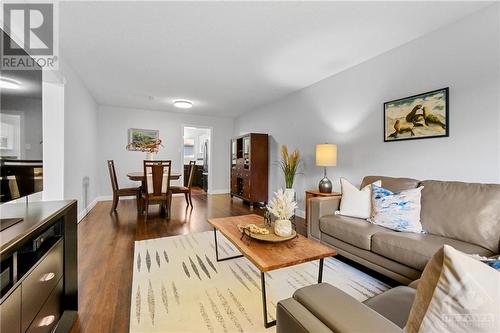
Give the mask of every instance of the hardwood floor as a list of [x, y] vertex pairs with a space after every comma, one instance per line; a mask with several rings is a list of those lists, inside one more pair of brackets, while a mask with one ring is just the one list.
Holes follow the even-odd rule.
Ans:
[[[121, 200], [116, 213], [110, 215], [111, 201], [99, 202], [95, 207], [78, 225], [79, 279], [79, 319], [71, 332], [128, 332], [134, 246], [134, 241], [212, 230], [211, 226], [206, 222], [207, 218], [242, 215], [250, 213], [249, 207], [237, 199], [231, 200], [229, 195], [219, 195], [207, 196], [198, 191], [193, 191], [193, 209], [187, 209], [184, 197], [173, 197], [171, 219], [159, 218], [159, 207], [151, 207], [148, 221], [144, 223], [144, 218], [137, 215], [135, 200]], [[305, 231], [303, 219], [297, 218], [298, 230], [301, 234]], [[261, 214], [260, 208], [255, 208], [253, 213]]]

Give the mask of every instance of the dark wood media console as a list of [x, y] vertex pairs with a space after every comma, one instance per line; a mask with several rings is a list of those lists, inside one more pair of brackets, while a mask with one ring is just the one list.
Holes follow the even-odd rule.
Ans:
[[69, 332], [77, 317], [78, 305], [77, 246], [77, 205], [75, 200], [61, 201], [3, 204], [0, 208], [0, 218], [20, 218], [24, 220], [0, 231], [0, 331], [12, 333], [37, 332]]

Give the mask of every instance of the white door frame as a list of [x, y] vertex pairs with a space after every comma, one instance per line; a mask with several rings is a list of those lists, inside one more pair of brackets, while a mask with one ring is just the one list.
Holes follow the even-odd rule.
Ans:
[[208, 183], [207, 194], [211, 194], [213, 187], [213, 176], [212, 178], [213, 172], [212, 164], [213, 156], [213, 126], [206, 126], [189, 123], [181, 123], [182, 143], [181, 155], [182, 167], [182, 181], [184, 181], [184, 131], [185, 127], [190, 127], [204, 129], [209, 129], [209, 154], [208, 169], [209, 167], [208, 176]]

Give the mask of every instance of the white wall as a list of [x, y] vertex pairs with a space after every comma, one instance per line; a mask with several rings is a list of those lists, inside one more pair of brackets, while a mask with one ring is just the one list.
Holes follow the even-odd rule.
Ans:
[[[338, 144], [338, 167], [329, 168], [329, 176], [334, 179], [334, 189], [339, 189], [339, 177], [345, 177], [358, 185], [363, 176], [368, 174], [413, 177], [419, 179], [441, 179], [499, 183], [500, 178], [499, 95], [500, 88], [499, 77], [500, 46], [499, 11], [496, 4], [462, 20], [379, 56], [238, 118], [235, 123], [235, 134], [250, 132], [262, 132], [271, 134], [271, 162], [279, 160], [279, 146], [286, 143], [291, 149], [298, 148], [304, 157], [303, 175], [299, 175], [295, 187], [298, 192], [299, 205], [303, 208], [303, 190], [309, 188], [316, 188], [321, 176], [322, 169], [314, 165], [314, 144], [328, 142]], [[383, 102], [440, 88], [450, 86], [450, 138], [445, 138], [383, 143]], [[270, 194], [284, 185], [283, 178], [276, 165], [270, 164]]]
[[[497, 5], [497, 10], [499, 19], [497, 20], [498, 36], [500, 36], [500, 4]], [[500, 110], [500, 83], [498, 86], [497, 105]], [[500, 65], [498, 65], [498, 77], [500, 77]], [[498, 127], [500, 130], [500, 115], [498, 118]], [[500, 133], [498, 136], [498, 145], [500, 148]], [[500, 154], [498, 154], [498, 165], [500, 166]], [[498, 169], [498, 177], [500, 180], [500, 167]], [[500, 53], [500, 43], [499, 41], [498, 45], [499, 55]]]
[[126, 177], [127, 172], [141, 171], [143, 167], [142, 163], [146, 157], [146, 153], [126, 150], [127, 140], [127, 129], [132, 128], [155, 129], [160, 130], [160, 138], [164, 144], [154, 159], [165, 159], [172, 160], [172, 170], [179, 173], [183, 172], [182, 150], [183, 146], [183, 126], [212, 127], [212, 170], [209, 182], [209, 193], [229, 193], [229, 146], [233, 131], [233, 119], [221, 117], [212, 117], [192, 115], [179, 113], [171, 113], [163, 111], [156, 111], [104, 106], [99, 106], [98, 134], [99, 150], [97, 167], [99, 176], [99, 196], [109, 196], [112, 192], [106, 162], [109, 158], [114, 160], [118, 179], [121, 187], [139, 185]]
[[64, 96], [65, 113], [64, 122], [64, 133], [61, 133], [61, 139], [64, 139], [64, 195], [65, 199], [77, 199], [79, 218], [85, 215], [88, 210], [94, 206], [97, 195], [97, 185], [98, 179], [96, 170], [97, 152], [97, 116], [98, 108], [95, 101], [79, 77], [67, 62], [62, 61], [60, 64], [60, 69], [65, 79]]
[[60, 83], [48, 82], [43, 82], [43, 153], [44, 175], [44, 181], [43, 200], [60, 200], [64, 198], [64, 159], [65, 155], [64, 124], [64, 85]]

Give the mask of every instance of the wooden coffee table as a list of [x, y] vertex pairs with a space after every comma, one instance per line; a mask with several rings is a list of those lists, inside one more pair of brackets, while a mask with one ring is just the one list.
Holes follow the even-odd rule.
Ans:
[[[217, 262], [241, 257], [245, 257], [255, 265], [261, 271], [261, 286], [263, 306], [264, 326], [267, 328], [276, 324], [275, 320], [268, 322], [267, 317], [267, 307], [265, 285], [265, 272], [287, 267], [315, 260], [319, 260], [318, 284], [322, 282], [323, 266], [324, 257], [336, 256], [336, 250], [324, 245], [319, 242], [300, 235], [289, 241], [278, 243], [267, 243], [254, 240], [249, 240], [246, 236], [242, 238], [242, 234], [236, 225], [244, 225], [252, 223], [257, 224], [264, 224], [263, 217], [253, 214], [248, 215], [208, 219], [208, 221], [214, 228], [214, 234], [216, 257]], [[223, 258], [219, 258], [217, 242], [217, 230], [223, 234], [242, 254], [235, 256]]]

